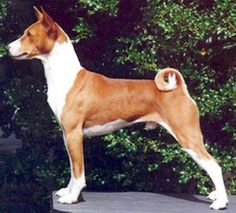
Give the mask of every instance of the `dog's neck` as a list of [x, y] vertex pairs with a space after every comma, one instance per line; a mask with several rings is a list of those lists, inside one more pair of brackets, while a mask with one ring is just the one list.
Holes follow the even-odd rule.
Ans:
[[58, 120], [60, 117], [67, 93], [72, 86], [75, 79], [78, 73], [82, 68], [82, 67], [78, 59], [72, 44], [68, 38], [68, 41], [61, 43], [56, 42], [52, 50], [49, 54], [42, 55], [36, 58], [41, 60], [43, 64], [48, 90], [48, 100], [49, 104], [53, 111], [57, 116]]
[[48, 86], [62, 86], [68, 80], [70, 81], [72, 77], [73, 79], [82, 68], [80, 63], [78, 59], [72, 44], [70, 40], [66, 42], [60, 43], [56, 42], [53, 49], [52, 50], [49, 54], [42, 55], [38, 57], [42, 62], [44, 66], [45, 76], [46, 77]]

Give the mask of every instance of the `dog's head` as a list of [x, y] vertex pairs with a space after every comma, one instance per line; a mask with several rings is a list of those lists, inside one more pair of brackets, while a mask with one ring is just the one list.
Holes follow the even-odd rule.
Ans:
[[56, 41], [61, 42], [67, 42], [67, 37], [65, 34], [57, 24], [47, 13], [42, 7], [40, 12], [35, 6], [34, 8], [37, 19], [38, 20], [26, 29], [21, 37], [8, 45], [9, 53], [12, 57], [19, 60], [26, 59], [39, 58], [39, 56], [50, 53], [54, 46]]

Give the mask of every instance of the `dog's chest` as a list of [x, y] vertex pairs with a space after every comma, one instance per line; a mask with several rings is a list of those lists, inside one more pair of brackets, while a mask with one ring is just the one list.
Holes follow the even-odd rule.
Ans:
[[66, 92], [61, 93], [55, 88], [53, 89], [48, 89], [48, 98], [47, 100], [50, 107], [56, 117], [58, 121], [60, 121], [60, 117], [61, 117], [62, 110], [65, 104]]
[[75, 53], [71, 44], [69, 43], [64, 44], [55, 44], [53, 51], [49, 54], [47, 58], [43, 60], [45, 75], [47, 81], [48, 93], [47, 91], [48, 101], [50, 107], [54, 113], [60, 123], [62, 111], [65, 104], [67, 94], [73, 85], [77, 75], [81, 68], [80, 64]]
[[63, 109], [66, 103], [66, 98], [69, 91], [73, 85], [75, 78], [75, 76], [68, 76], [59, 75], [55, 76], [47, 77], [48, 89], [47, 96], [48, 94], [48, 100], [47, 98], [50, 107], [57, 118], [57, 119], [60, 123]]
[[48, 96], [47, 100], [49, 104], [50, 107], [60, 123], [61, 116], [63, 109], [63, 108], [66, 103], [66, 97], [69, 91], [73, 85], [76, 75], [70, 75], [69, 73], [66, 75], [63, 74], [64, 70], [62, 72], [59, 68], [57, 71], [59, 71], [57, 73], [53, 70], [48, 69], [50, 70], [46, 70], [46, 76], [48, 89], [47, 96]]
[[71, 86], [68, 83], [59, 72], [56, 74], [55, 75], [55, 71], [49, 68], [45, 70], [45, 71], [47, 82], [48, 91], [47, 92], [47, 100], [50, 107], [59, 122], [60, 120], [60, 119], [63, 107], [64, 107], [65, 103], [66, 96]]

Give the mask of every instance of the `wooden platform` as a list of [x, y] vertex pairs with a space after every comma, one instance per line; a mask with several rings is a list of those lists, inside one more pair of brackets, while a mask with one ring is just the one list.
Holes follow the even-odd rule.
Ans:
[[[205, 196], [182, 194], [162, 194], [142, 192], [109, 192], [111, 193], [103, 192], [83, 192], [82, 196], [84, 200], [76, 204], [69, 205], [56, 203], [58, 198], [59, 197], [55, 197], [55, 191], [52, 195], [52, 206], [53, 212], [88, 213], [184, 213], [182, 212], [191, 213], [214, 213], [215, 211], [211, 210], [209, 206], [211, 202], [207, 200]], [[236, 207], [236, 196], [229, 196], [230, 203], [229, 208], [220, 212], [225, 213], [235, 213]]]

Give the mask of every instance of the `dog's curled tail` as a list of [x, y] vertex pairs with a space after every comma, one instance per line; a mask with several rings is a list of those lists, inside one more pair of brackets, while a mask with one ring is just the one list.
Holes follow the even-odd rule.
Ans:
[[157, 74], [154, 81], [158, 89], [162, 91], [169, 91], [174, 90], [178, 87], [180, 86], [181, 87], [186, 88], [185, 82], [183, 77], [179, 71], [175, 69], [171, 68], [166, 68], [161, 70], [157, 73]]

